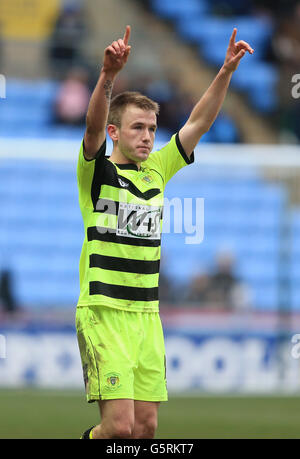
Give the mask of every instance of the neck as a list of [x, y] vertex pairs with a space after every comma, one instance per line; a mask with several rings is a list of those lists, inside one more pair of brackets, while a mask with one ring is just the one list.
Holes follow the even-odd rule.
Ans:
[[136, 165], [140, 170], [141, 164], [141, 163], [129, 159], [117, 148], [119, 147], [114, 147], [111, 155], [109, 158], [109, 160], [117, 164], [132, 164]]

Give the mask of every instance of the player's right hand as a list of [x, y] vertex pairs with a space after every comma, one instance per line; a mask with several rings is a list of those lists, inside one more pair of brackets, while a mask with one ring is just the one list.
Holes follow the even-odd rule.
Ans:
[[131, 32], [131, 28], [128, 24], [126, 27], [125, 33], [123, 39], [119, 39], [115, 41], [109, 46], [105, 50], [104, 55], [103, 66], [103, 70], [114, 74], [118, 73], [123, 68], [127, 61], [130, 53], [131, 48], [128, 44]]

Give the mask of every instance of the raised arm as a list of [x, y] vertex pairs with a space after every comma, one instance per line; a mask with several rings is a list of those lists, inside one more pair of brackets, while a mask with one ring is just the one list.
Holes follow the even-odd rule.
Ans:
[[106, 129], [112, 90], [115, 79], [118, 73], [122, 70], [128, 59], [131, 48], [128, 44], [130, 36], [131, 30], [130, 26], [127, 26], [123, 39], [118, 39], [105, 49], [103, 63], [99, 78], [90, 100], [86, 117], [86, 128], [84, 136], [85, 155], [86, 159], [93, 159], [104, 141], [106, 137]]
[[202, 135], [208, 131], [215, 120], [222, 107], [233, 72], [237, 69], [240, 61], [247, 51], [252, 55], [254, 51], [249, 44], [244, 41], [235, 42], [237, 30], [235, 27], [230, 39], [224, 63], [214, 80], [193, 109], [189, 118], [186, 123], [179, 132], [179, 137], [182, 145], [187, 155], [190, 156], [200, 139]]

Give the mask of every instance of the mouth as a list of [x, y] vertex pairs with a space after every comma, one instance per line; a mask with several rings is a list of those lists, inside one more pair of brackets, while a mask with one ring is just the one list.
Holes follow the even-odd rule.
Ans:
[[149, 152], [150, 148], [151, 147], [143, 146], [138, 146], [137, 149], [139, 150], [143, 150], [147, 152]]

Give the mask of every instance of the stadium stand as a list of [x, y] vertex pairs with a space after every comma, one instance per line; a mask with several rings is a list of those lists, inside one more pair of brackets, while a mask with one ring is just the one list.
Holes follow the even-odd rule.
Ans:
[[61, 6], [61, 0], [50, 0], [46, 2], [42, 2], [39, 0], [32, 0], [28, 3], [13, 0], [9, 2], [1, 1], [0, 8], [1, 35], [4, 39], [23, 40], [41, 40], [49, 36], [59, 13]]
[[[253, 177], [240, 179], [228, 176], [225, 181], [223, 176], [214, 175], [208, 179], [205, 175], [202, 182], [200, 172], [199, 185], [190, 186], [186, 183], [181, 185], [175, 181], [166, 187], [166, 196], [170, 199], [175, 196], [204, 197], [205, 201], [205, 212], [204, 216], [205, 226], [204, 241], [198, 246], [184, 244], [187, 234], [172, 234], [164, 235], [163, 242], [167, 255], [169, 274], [178, 284], [187, 284], [191, 274], [204, 269], [213, 274], [214, 269], [214, 260], [219, 250], [230, 250], [236, 258], [235, 269], [235, 274], [251, 287], [254, 296], [253, 303], [256, 307], [264, 309], [274, 309], [278, 303], [278, 283], [281, 266], [280, 254], [281, 250], [281, 225], [283, 213], [288, 196], [286, 190], [283, 186], [266, 184], [258, 172]], [[180, 259], [180, 269], [177, 267]]]
[[[78, 293], [78, 264], [83, 234], [82, 224], [77, 199], [75, 167], [73, 163], [69, 164], [52, 162], [50, 167], [47, 161], [5, 160], [0, 163], [0, 200], [1, 206], [0, 229], [1, 266], [11, 270], [15, 281], [15, 292], [18, 303], [32, 307], [74, 306]], [[166, 197], [171, 201], [175, 197], [182, 199], [201, 197], [205, 198], [205, 237], [201, 245], [185, 244], [186, 231], [178, 235], [171, 224], [171, 234], [163, 234], [163, 249], [167, 260], [166, 273], [175, 285], [180, 285], [182, 290], [187, 289], [191, 278], [191, 273], [195, 273], [204, 266], [211, 273], [214, 269], [214, 260], [219, 250], [230, 249], [236, 258], [235, 274], [251, 287], [254, 296], [253, 307], [262, 310], [274, 309], [278, 304], [278, 284], [281, 267], [280, 255], [282, 248], [281, 227], [282, 217], [288, 197], [287, 190], [280, 184], [267, 184], [257, 171], [253, 170], [248, 178], [219, 175], [216, 168], [214, 175], [198, 174], [199, 186], [177, 178], [166, 187]], [[299, 251], [299, 211], [292, 216], [293, 244], [297, 246], [291, 265], [291, 272], [293, 307], [299, 308], [299, 289], [297, 285], [300, 260]]]
[[[54, 106], [56, 98], [61, 82], [54, 80], [48, 80], [28, 81], [13, 79], [8, 79], [6, 86], [6, 98], [1, 102], [0, 109], [0, 135], [9, 136], [23, 136], [28, 137], [32, 136], [45, 137], [64, 137], [77, 138], [83, 130], [82, 126], [70, 128], [69, 126], [55, 123], [55, 115]], [[224, 113], [215, 122], [210, 132], [206, 134], [202, 141], [216, 143], [220, 142], [227, 143], [235, 143], [239, 141], [239, 135], [238, 130], [231, 118]], [[167, 135], [172, 134], [166, 124], [164, 127]], [[30, 110], [27, 109], [30, 103]]]
[[200, 54], [209, 65], [219, 67], [223, 63], [229, 38], [234, 27], [238, 27], [238, 34], [237, 39], [248, 41], [255, 50], [254, 59], [250, 64], [247, 55], [241, 65], [239, 70], [233, 78], [232, 83], [233, 87], [245, 92], [251, 105], [261, 113], [273, 113], [277, 107], [276, 87], [278, 80], [278, 71], [275, 65], [265, 61], [270, 47], [274, 29], [274, 25], [270, 16], [263, 16], [257, 17], [253, 15], [240, 16], [236, 15], [225, 17], [214, 14], [213, 3], [206, 0], [188, 0], [184, 3], [168, 0], [164, 3], [157, 0], [150, 0], [149, 4], [152, 9], [159, 17], [171, 21], [180, 37], [188, 43], [197, 46]]
[[[12, 270], [17, 302], [26, 307], [52, 307], [64, 305], [74, 307], [78, 296], [78, 264], [83, 234], [81, 218], [77, 201], [76, 175], [74, 165], [51, 162], [51, 168], [47, 163], [34, 160], [12, 160], [8, 158], [0, 162], [0, 268]], [[266, 310], [276, 309], [281, 301], [278, 288], [282, 269], [282, 246], [287, 241], [281, 237], [283, 216], [289, 196], [285, 185], [267, 183], [258, 169], [248, 169], [247, 177], [227, 176], [215, 166], [208, 174], [196, 168], [197, 185], [192, 185], [178, 179], [168, 185], [166, 192], [166, 198], [201, 197], [205, 198], [205, 237], [203, 243], [197, 246], [183, 244], [187, 233], [163, 235], [163, 245], [167, 261], [166, 273], [183, 291], [188, 288], [191, 273], [204, 268], [213, 273], [215, 257], [220, 249], [229, 249], [234, 253], [236, 261], [235, 274], [250, 286], [253, 292], [253, 309]], [[276, 106], [276, 87], [278, 75], [273, 65], [263, 60], [268, 48], [273, 28], [272, 23], [261, 19], [245, 17], [225, 18], [216, 20], [211, 9], [211, 2], [204, 0], [191, 0], [183, 2], [150, 0], [151, 7], [157, 15], [172, 22], [178, 34], [187, 42], [196, 46], [202, 56], [212, 65], [219, 65], [224, 56], [224, 49], [213, 47], [216, 37], [225, 43], [234, 25], [238, 21], [240, 34], [254, 44], [256, 52], [255, 63], [249, 66], [246, 59], [233, 79], [233, 86], [246, 94], [254, 108], [263, 113], [271, 113]], [[84, 127], [57, 126], [53, 124], [53, 105], [60, 83], [52, 80], [25, 81], [10, 77], [7, 82], [7, 98], [0, 103], [0, 136], [5, 137], [65, 138], [80, 142]], [[298, 285], [300, 262], [299, 246], [300, 211], [295, 210], [291, 219], [290, 274], [285, 295], [291, 295], [293, 309], [300, 309], [300, 290]], [[238, 129], [229, 115], [222, 113], [201, 142], [208, 143], [236, 143], [240, 141]], [[158, 142], [165, 142], [171, 133], [166, 129], [158, 132]]]

